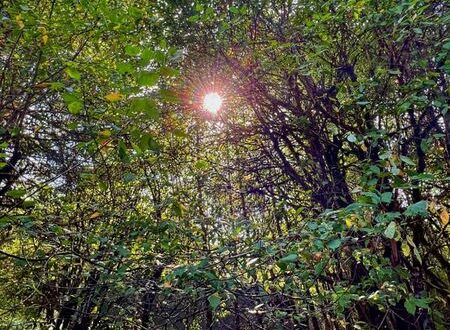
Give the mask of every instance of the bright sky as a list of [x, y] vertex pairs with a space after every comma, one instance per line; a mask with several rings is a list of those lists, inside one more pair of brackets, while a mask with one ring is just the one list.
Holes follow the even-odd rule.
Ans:
[[203, 108], [207, 111], [211, 113], [215, 113], [220, 109], [223, 100], [219, 94], [215, 92], [211, 92], [213, 93], [209, 93], [204, 96], [203, 104]]

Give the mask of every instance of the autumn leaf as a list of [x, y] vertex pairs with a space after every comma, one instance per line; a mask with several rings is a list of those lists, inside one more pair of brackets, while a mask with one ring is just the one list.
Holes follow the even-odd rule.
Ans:
[[50, 86], [50, 83], [47, 83], [43, 82], [45, 83], [40, 83], [36, 85], [35, 84], [35, 89], [44, 89]]
[[90, 219], [94, 219], [100, 217], [102, 214], [98, 211], [96, 211], [90, 215], [89, 218]]
[[112, 92], [105, 96], [105, 99], [109, 101], [110, 102], [115, 102], [121, 100], [123, 97], [123, 95], [117, 92]]
[[440, 220], [443, 226], [446, 226], [449, 222], [449, 214], [446, 208], [443, 208], [443, 209], [440, 214]]
[[48, 38], [49, 38], [47, 34], [46, 34], [42, 36], [42, 43], [43, 45], [47, 44], [48, 40]]

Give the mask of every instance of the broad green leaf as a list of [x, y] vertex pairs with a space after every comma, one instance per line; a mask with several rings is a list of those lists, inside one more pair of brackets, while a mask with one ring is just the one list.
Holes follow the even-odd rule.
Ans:
[[69, 103], [68, 108], [68, 109], [70, 113], [75, 115], [80, 113], [83, 107], [83, 104], [80, 102], [76, 101], [76, 102]]
[[129, 256], [130, 253], [128, 249], [122, 245], [119, 245], [117, 248], [117, 250], [119, 254], [121, 257], [125, 257]]
[[427, 298], [415, 298], [415, 303], [417, 307], [424, 308], [426, 309], [429, 308], [429, 304], [431, 301], [431, 299]]
[[118, 72], [122, 74], [126, 73], [130, 73], [134, 72], [134, 66], [129, 63], [118, 63], [116, 66]]
[[381, 202], [387, 204], [389, 204], [392, 200], [392, 194], [393, 196], [392, 192], [385, 192], [381, 194]]
[[413, 204], [408, 206], [408, 207], [404, 213], [405, 216], [412, 217], [420, 215], [421, 216], [425, 216], [428, 214], [427, 209], [427, 201], [423, 201], [425, 200]]
[[178, 95], [174, 92], [175, 91], [162, 89], [161, 91], [160, 89], [160, 95], [163, 101], [171, 103], [177, 103], [179, 100]]
[[65, 71], [67, 75], [71, 78], [75, 79], [76, 80], [80, 80], [81, 76], [80, 72], [77, 70], [71, 67], [67, 67]]
[[144, 86], [152, 86], [156, 85], [159, 79], [159, 73], [155, 71], [151, 72], [147, 71], [143, 71], [144, 72], [140, 72], [138, 75], [137, 81], [139, 85]]
[[415, 315], [416, 310], [416, 306], [415, 302], [413, 298], [409, 298], [405, 300], [404, 306], [409, 314], [414, 315]]
[[131, 110], [134, 112], [138, 112], [146, 114], [147, 118], [155, 120], [158, 119], [160, 115], [155, 102], [152, 100], [146, 97], [142, 97], [140, 98], [136, 98], [131, 101]]
[[340, 239], [335, 239], [331, 240], [331, 241], [327, 243], [327, 247], [333, 250], [334, 250], [338, 249], [341, 245], [342, 244], [342, 240]]
[[279, 263], [283, 263], [286, 264], [295, 262], [297, 260], [298, 256], [297, 254], [290, 254], [284, 257], [279, 260]]
[[220, 305], [221, 301], [221, 299], [218, 293], [214, 293], [208, 297], [208, 299], [211, 309], [215, 310]]
[[179, 75], [179, 70], [168, 67], [161, 67], [160, 70], [160, 74], [165, 77], [175, 77]]
[[387, 238], [392, 239], [394, 238], [396, 233], [397, 227], [396, 222], [392, 221], [391, 221], [387, 227], [384, 232], [384, 234]]
[[26, 194], [26, 190], [24, 189], [14, 189], [7, 192], [6, 195], [7, 196], [14, 198], [19, 198], [25, 195]]
[[126, 46], [125, 47], [125, 53], [130, 56], [135, 56], [139, 54], [140, 50], [138, 46], [132, 45], [128, 45]]

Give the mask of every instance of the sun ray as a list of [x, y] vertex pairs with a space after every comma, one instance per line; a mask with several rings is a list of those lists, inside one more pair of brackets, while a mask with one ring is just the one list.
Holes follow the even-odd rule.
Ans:
[[207, 111], [211, 113], [217, 113], [217, 112], [221, 107], [223, 102], [222, 98], [219, 94], [215, 92], [212, 92], [205, 95], [203, 101], [203, 108]]

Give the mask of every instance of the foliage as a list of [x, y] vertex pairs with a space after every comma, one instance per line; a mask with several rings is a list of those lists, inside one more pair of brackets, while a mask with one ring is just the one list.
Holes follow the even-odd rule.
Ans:
[[[96, 0], [90, 1], [12, 1], [0, 5], [0, 229], [0, 328], [110, 329], [297, 329], [383, 328], [388, 329], [446, 329], [449, 324], [449, 182], [450, 150], [448, 5], [443, 1], [289, 1], [119, 1]], [[202, 109], [203, 96], [214, 91], [225, 99], [217, 115]]]

